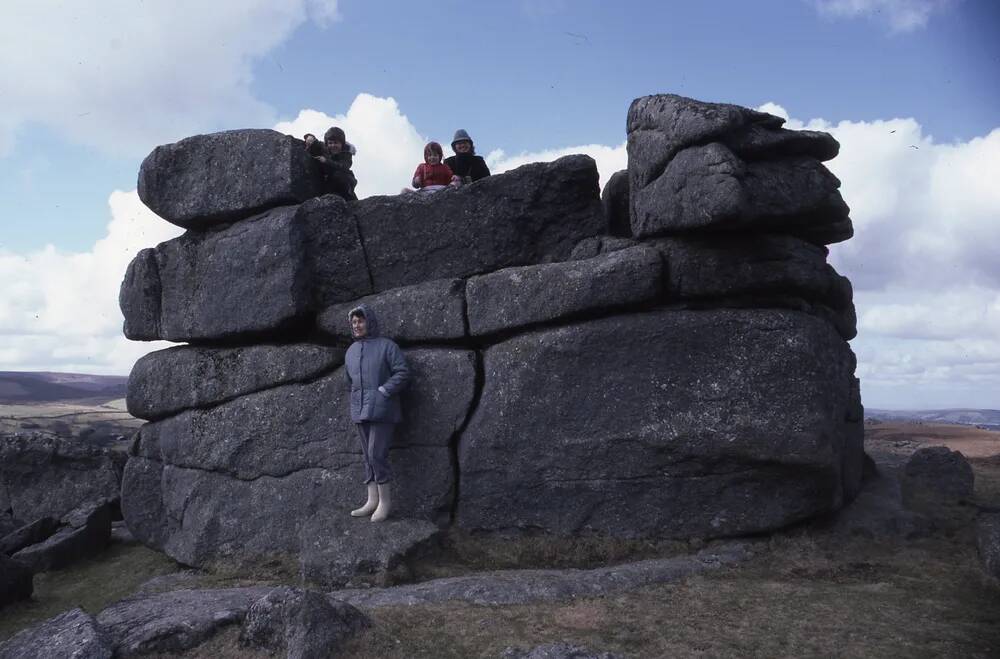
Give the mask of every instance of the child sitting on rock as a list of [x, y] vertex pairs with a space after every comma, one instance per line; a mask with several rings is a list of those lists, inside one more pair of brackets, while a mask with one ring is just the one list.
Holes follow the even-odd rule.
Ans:
[[355, 147], [347, 141], [343, 130], [338, 127], [332, 127], [324, 134], [324, 140], [321, 144], [311, 133], [304, 136], [307, 151], [320, 165], [323, 174], [325, 194], [336, 194], [348, 200], [358, 200], [355, 191], [357, 181], [351, 169], [353, 162], [353, 156], [356, 152]]
[[460, 185], [460, 179], [454, 175], [450, 168], [442, 162], [443, 158], [443, 150], [439, 143], [432, 141], [424, 147], [424, 163], [419, 164], [412, 179], [412, 186], [420, 191], [429, 192], [440, 190], [450, 185]]

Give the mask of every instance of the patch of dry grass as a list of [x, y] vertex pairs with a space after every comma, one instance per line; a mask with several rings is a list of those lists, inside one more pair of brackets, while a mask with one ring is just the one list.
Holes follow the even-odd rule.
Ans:
[[94, 615], [113, 602], [133, 594], [143, 582], [151, 578], [177, 570], [177, 564], [163, 554], [137, 544], [113, 544], [102, 554], [61, 570], [36, 574], [34, 578], [34, 593], [32, 599], [5, 607], [0, 614], [0, 641], [25, 628], [75, 607], [79, 607]]

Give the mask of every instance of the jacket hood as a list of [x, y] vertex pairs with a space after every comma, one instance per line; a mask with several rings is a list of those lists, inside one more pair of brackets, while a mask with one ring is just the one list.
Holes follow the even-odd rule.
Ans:
[[361, 304], [351, 309], [348, 315], [348, 323], [350, 327], [350, 318], [358, 312], [366, 319], [366, 328], [367, 332], [365, 338], [376, 338], [380, 336], [379, 324], [377, 315], [373, 309], [366, 304]]

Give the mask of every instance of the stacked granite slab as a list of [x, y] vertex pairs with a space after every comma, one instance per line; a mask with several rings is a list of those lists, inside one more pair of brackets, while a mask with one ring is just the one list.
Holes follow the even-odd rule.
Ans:
[[[348, 415], [342, 355], [350, 340], [346, 312], [362, 300], [378, 309], [384, 333], [402, 344], [415, 373], [404, 399], [405, 418], [392, 451], [400, 536], [428, 537], [404, 522], [487, 531], [541, 531], [558, 535], [601, 534], [623, 537], [714, 537], [767, 531], [834, 510], [857, 493], [861, 470], [861, 404], [849, 340], [855, 333], [850, 284], [827, 264], [825, 244], [850, 236], [850, 221], [833, 176], [819, 163], [837, 153], [837, 143], [826, 134], [783, 130], [781, 119], [742, 108], [668, 96], [639, 98], [629, 111], [629, 168], [600, 199], [596, 166], [586, 155], [533, 164], [465, 186], [425, 196], [375, 197], [351, 203], [332, 196], [307, 199], [312, 167], [302, 149], [285, 149], [290, 138], [261, 130], [194, 137], [156, 150], [142, 165], [140, 195], [160, 216], [187, 228], [186, 234], [137, 255], [120, 290], [127, 337], [187, 343], [140, 358], [129, 381], [129, 410], [150, 421], [140, 432], [123, 480], [123, 512], [135, 537], [187, 564], [336, 554], [337, 543], [360, 542], [371, 534], [329, 522], [359, 501], [362, 459]], [[256, 158], [283, 163], [270, 168], [234, 166]]]

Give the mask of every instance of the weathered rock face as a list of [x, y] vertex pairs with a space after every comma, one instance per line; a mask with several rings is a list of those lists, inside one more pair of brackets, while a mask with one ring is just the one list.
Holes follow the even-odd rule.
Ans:
[[251, 393], [283, 384], [312, 379], [343, 364], [344, 348], [310, 344], [290, 344], [286, 345], [255, 345], [232, 348], [205, 348], [182, 346], [149, 353], [137, 361], [130, 375], [127, 397], [128, 410], [134, 416], [144, 419], [155, 420], [187, 409], [207, 407]]
[[42, 542], [54, 534], [59, 527], [59, 521], [51, 517], [42, 517], [7, 534], [0, 539], [0, 554], [11, 555], [31, 545]]
[[56, 616], [40, 624], [20, 632], [0, 645], [0, 659], [53, 659], [58, 658], [111, 659], [113, 655], [113, 648], [107, 635], [90, 615], [80, 609], [76, 608]]
[[[600, 199], [595, 162], [582, 155], [526, 166], [455, 190], [348, 201], [330, 195], [306, 200], [274, 189], [308, 190], [310, 171], [287, 168], [259, 174], [262, 196], [202, 195], [197, 185], [188, 209], [162, 212], [191, 228], [185, 235], [141, 253], [129, 268], [120, 296], [128, 337], [192, 343], [142, 358], [133, 371], [128, 399], [132, 412], [151, 420], [140, 432], [124, 477], [122, 511], [135, 538], [189, 565], [288, 559], [310, 580], [330, 586], [379, 579], [450, 524], [484, 531], [541, 530], [556, 534], [598, 533], [619, 536], [715, 537], [772, 530], [835, 509], [859, 493], [864, 458], [861, 396], [848, 340], [858, 331], [850, 283], [828, 264], [825, 244], [850, 237], [851, 222], [836, 179], [822, 164], [840, 148], [829, 134], [782, 129], [782, 119], [746, 108], [655, 95], [634, 101], [628, 123], [629, 169], [612, 177]], [[364, 499], [361, 450], [348, 414], [342, 350], [350, 341], [347, 311], [362, 302], [378, 311], [384, 335], [403, 343], [414, 376], [390, 458], [395, 471], [393, 523], [376, 525], [346, 515]], [[156, 199], [176, 202], [187, 176], [212, 181], [212, 190], [244, 186], [251, 170], [214, 168], [212, 150], [240, 138], [227, 135], [185, 144], [176, 157], [150, 158], [142, 168]], [[386, 550], [366, 558], [372, 543]], [[281, 143], [268, 158], [284, 158]]]
[[[364, 492], [361, 448], [349, 416], [343, 368], [312, 383], [285, 385], [240, 397], [207, 410], [192, 409], [142, 427], [135, 457], [128, 462], [123, 485], [123, 512], [130, 528], [141, 542], [163, 549], [178, 561], [203, 566], [217, 559], [272, 552], [298, 553], [301, 524], [316, 513], [353, 508]], [[414, 382], [402, 399], [407, 418], [395, 441], [391, 459], [398, 483], [394, 504], [400, 515], [433, 518], [450, 508], [454, 482], [449, 443], [466, 418], [475, 392], [475, 363], [472, 351], [424, 348], [407, 352]]]
[[704, 103], [669, 94], [636, 99], [629, 110], [628, 139], [632, 233], [639, 238], [680, 231], [703, 229], [752, 230], [785, 230], [822, 244], [848, 239], [852, 232], [848, 218], [849, 209], [838, 192], [840, 182], [819, 162], [837, 155], [838, 143], [825, 133], [787, 131], [780, 128], [783, 119], [732, 105]]
[[[295, 222], [296, 207], [282, 207], [222, 230], [198, 234], [188, 233], [156, 247], [157, 270], [161, 288], [159, 325], [161, 338], [173, 341], [216, 339], [279, 330], [293, 324], [309, 307], [309, 296], [303, 256], [304, 237], [299, 224]], [[234, 270], [243, 274], [232, 278]]]
[[460, 339], [466, 336], [465, 303], [465, 281], [461, 279], [443, 279], [391, 290], [354, 301], [329, 307], [320, 314], [317, 320], [318, 327], [326, 335], [345, 341], [351, 340], [348, 318], [350, 311], [362, 303], [379, 310], [382, 335], [398, 341], [410, 342]]
[[521, 336], [485, 351], [485, 385], [481, 400], [460, 445], [461, 496], [457, 508], [457, 523], [470, 529], [533, 528], [564, 534], [596, 531], [621, 536], [735, 535], [772, 529], [834, 509], [843, 501], [842, 465], [853, 365], [848, 347], [826, 323], [800, 313], [772, 311], [659, 312], [610, 318]]
[[64, 527], [43, 541], [20, 550], [12, 556], [29, 567], [34, 572], [44, 571], [62, 568], [82, 559], [99, 554], [107, 545], [110, 539], [111, 525], [111, 505], [106, 502], [90, 502], [82, 505], [63, 518]]
[[[304, 582], [316, 584], [328, 589], [346, 586], [361, 586], [379, 582], [411, 556], [429, 546], [442, 533], [436, 525], [425, 520], [403, 519], [391, 519], [379, 524], [368, 523], [367, 519], [359, 519], [322, 512], [304, 523], [301, 531], [300, 572]], [[340, 541], [346, 536], [351, 538], [350, 542]]]
[[563, 318], [571, 318], [588, 312], [612, 310], [654, 300], [660, 295], [662, 261], [656, 250], [646, 246], [637, 246], [583, 260], [505, 269], [486, 275], [470, 278], [467, 287], [469, 326], [472, 336], [484, 335]]
[[984, 570], [993, 579], [1000, 580], [1000, 513], [986, 513], [980, 515], [976, 522], [976, 541], [978, 553]]
[[118, 499], [124, 456], [113, 451], [93, 447], [79, 442], [40, 435], [14, 435], [0, 437], [0, 489], [6, 492], [8, 505], [16, 519], [31, 521], [47, 516], [58, 518], [85, 502]]
[[201, 228], [242, 218], [275, 206], [298, 203], [321, 194], [321, 181], [311, 159], [300, 141], [272, 130], [235, 130], [187, 138], [175, 143], [156, 147], [141, 164], [138, 181], [138, 193], [142, 201], [157, 214], [171, 223], [187, 228]]
[[974, 490], [974, 472], [962, 453], [941, 446], [921, 448], [914, 452], [905, 466], [901, 481], [903, 503], [911, 509], [932, 511], [936, 509], [959, 505], [971, 498]]
[[241, 623], [252, 603], [273, 589], [265, 587], [211, 590], [181, 590], [148, 596], [137, 596], [118, 601], [100, 612], [96, 618], [98, 623], [106, 632], [115, 651], [115, 656], [130, 657], [160, 653], [179, 653], [201, 644], [224, 626]]
[[511, 172], [483, 179], [474, 186], [427, 195], [370, 198], [357, 203], [358, 226], [362, 235], [375, 291], [381, 291], [436, 279], [474, 275], [505, 267], [565, 259], [580, 239], [606, 232], [606, 223], [599, 200], [598, 175], [594, 161], [586, 156], [566, 156], [553, 162], [525, 165]]
[[336, 655], [346, 640], [361, 631], [371, 626], [370, 619], [353, 606], [342, 602], [332, 601], [321, 593], [284, 587], [277, 588], [251, 605], [242, 624], [240, 636], [241, 646], [268, 651], [273, 654], [281, 653], [297, 659], [320, 659]]

